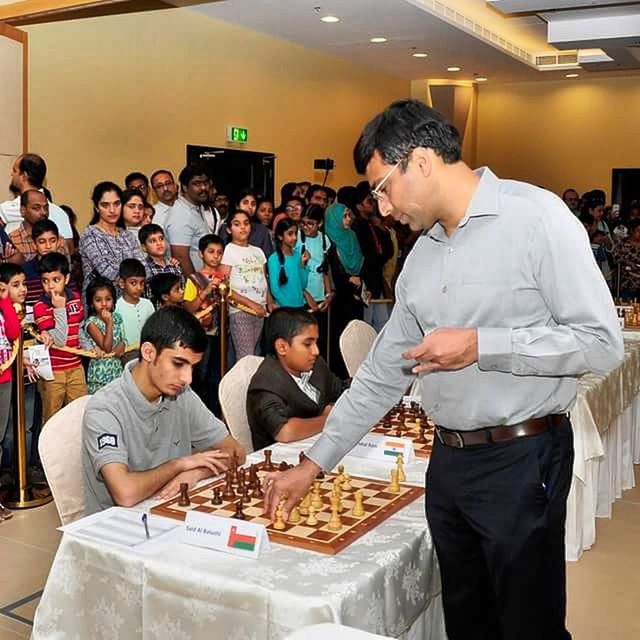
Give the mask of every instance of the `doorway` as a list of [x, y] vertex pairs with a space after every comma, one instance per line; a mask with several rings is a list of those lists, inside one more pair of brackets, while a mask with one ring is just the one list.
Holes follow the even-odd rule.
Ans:
[[623, 213], [627, 212], [632, 201], [636, 200], [640, 200], [640, 169], [636, 168], [614, 168], [612, 171], [612, 196], [611, 200], [613, 204], [618, 204]]
[[243, 189], [248, 187], [254, 190], [257, 194], [272, 199], [274, 195], [275, 157], [274, 153], [269, 153], [214, 147], [187, 145], [186, 153], [187, 157], [187, 164], [201, 164], [214, 179], [219, 191], [223, 192], [233, 198]]

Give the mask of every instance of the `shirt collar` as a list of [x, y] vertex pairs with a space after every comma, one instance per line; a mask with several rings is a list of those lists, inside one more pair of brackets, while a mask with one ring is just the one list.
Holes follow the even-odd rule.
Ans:
[[178, 200], [187, 208], [199, 214], [201, 213], [201, 209], [199, 205], [194, 204], [185, 197], [183, 195], [179, 195], [178, 198], [177, 202]]
[[134, 410], [142, 419], [151, 417], [160, 412], [170, 409], [170, 402], [175, 401], [175, 398], [170, 398], [162, 397], [159, 403], [152, 403], [145, 397], [138, 387], [132, 375], [132, 368], [138, 364], [138, 358], [128, 363], [124, 368], [122, 376], [122, 382], [126, 395]]
[[[495, 174], [487, 167], [482, 167], [473, 171], [480, 179], [472, 198], [463, 217], [458, 224], [458, 228], [465, 226], [469, 219], [488, 216], [495, 216], [500, 214], [499, 207], [499, 180]], [[437, 223], [425, 234], [436, 240], [441, 241], [448, 239], [441, 224]]]

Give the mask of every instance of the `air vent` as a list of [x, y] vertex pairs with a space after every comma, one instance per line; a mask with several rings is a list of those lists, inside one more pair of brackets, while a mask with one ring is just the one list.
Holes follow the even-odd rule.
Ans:
[[578, 58], [577, 53], [561, 53], [556, 55], [550, 54], [541, 55], [535, 57], [535, 64], [538, 66], [576, 65], [578, 62]]

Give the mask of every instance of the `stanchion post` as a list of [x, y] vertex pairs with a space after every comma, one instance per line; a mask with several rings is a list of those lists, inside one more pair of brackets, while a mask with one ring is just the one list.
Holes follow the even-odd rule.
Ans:
[[229, 289], [227, 284], [223, 282], [219, 285], [220, 301], [220, 314], [219, 321], [220, 343], [220, 376], [223, 377], [227, 370], [228, 360], [227, 362], [228, 340], [228, 301]]
[[[14, 369], [13, 373], [15, 394], [14, 413], [14, 450], [17, 467], [17, 484], [10, 492], [5, 506], [15, 509], [29, 508], [43, 505], [49, 503], [52, 499], [51, 493], [46, 489], [40, 490], [44, 495], [35, 498], [32, 488], [28, 485], [27, 470], [27, 451], [25, 405], [24, 374], [24, 358], [23, 354], [24, 344], [22, 330], [19, 339], [18, 351], [14, 363]], [[22, 305], [16, 305], [16, 310], [21, 321], [24, 316]]]

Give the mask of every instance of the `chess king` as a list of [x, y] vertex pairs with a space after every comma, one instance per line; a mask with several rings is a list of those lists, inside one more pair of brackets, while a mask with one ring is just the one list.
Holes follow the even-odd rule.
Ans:
[[89, 401], [84, 415], [82, 431], [82, 461], [87, 514], [115, 505], [130, 506], [150, 497], [168, 498], [178, 493], [184, 483], [190, 489], [200, 480], [220, 473], [227, 468], [234, 457], [241, 465], [246, 457], [243, 448], [228, 432], [226, 426], [211, 413], [189, 386], [193, 368], [201, 359], [206, 346], [206, 335], [196, 318], [179, 307], [168, 307], [157, 311], [146, 321], [141, 334], [140, 359], [127, 364], [122, 376], [99, 390]]
[[441, 115], [417, 100], [402, 100], [391, 105], [366, 126], [353, 152], [357, 170], [367, 176], [380, 212], [423, 232], [407, 259], [396, 285], [396, 304], [388, 321], [350, 385], [329, 414], [322, 433], [301, 464], [288, 472], [271, 474], [266, 481], [265, 508], [273, 515], [285, 493], [284, 517], [308, 489], [320, 469], [329, 470], [385, 415], [420, 372], [424, 411], [435, 421], [437, 434], [427, 473], [427, 517], [439, 561], [446, 628], [448, 639], [565, 640], [571, 637], [565, 626], [565, 580], [564, 527], [573, 460], [572, 429], [566, 414], [576, 396], [576, 377], [589, 371], [607, 372], [621, 364], [624, 354], [622, 337], [610, 292], [595, 262], [585, 230], [559, 197], [535, 186], [498, 178], [487, 168], [473, 171], [461, 161], [460, 135]]

